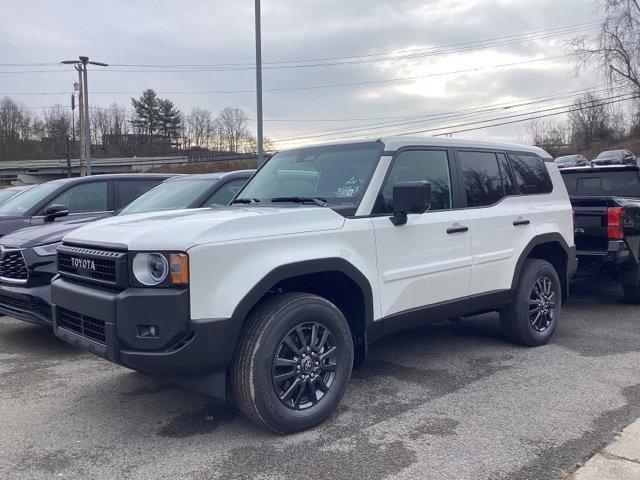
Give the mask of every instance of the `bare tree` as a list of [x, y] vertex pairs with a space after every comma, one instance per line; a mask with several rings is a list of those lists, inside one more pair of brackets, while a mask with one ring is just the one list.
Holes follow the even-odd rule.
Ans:
[[248, 117], [241, 109], [227, 107], [221, 111], [219, 116], [221, 135], [227, 151], [238, 153], [248, 148], [251, 136], [248, 127]]
[[598, 10], [604, 12], [605, 18], [598, 36], [594, 43], [583, 37], [574, 41], [574, 49], [579, 61], [579, 66], [591, 66], [595, 64], [607, 77], [612, 84], [631, 86], [640, 91], [640, 0], [597, 0], [595, 5]]
[[571, 143], [579, 148], [589, 147], [596, 142], [613, 140], [621, 134], [621, 127], [622, 123], [618, 117], [620, 114], [615, 112], [610, 105], [605, 104], [595, 95], [591, 93], [587, 93], [574, 103], [574, 110], [569, 115], [569, 121], [571, 133]]
[[213, 123], [211, 111], [197, 107], [194, 107], [186, 119], [185, 132], [186, 130], [189, 140], [189, 146], [194, 146], [200, 148], [204, 148], [209, 147], [212, 139], [213, 129]]
[[558, 156], [569, 141], [569, 130], [566, 124], [559, 121], [555, 121], [550, 119], [540, 119], [532, 121], [526, 125], [525, 130], [529, 142], [547, 151], [553, 156]]

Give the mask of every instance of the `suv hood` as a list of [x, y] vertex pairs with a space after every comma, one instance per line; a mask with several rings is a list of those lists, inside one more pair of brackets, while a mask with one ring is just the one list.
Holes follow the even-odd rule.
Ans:
[[238, 240], [337, 229], [343, 226], [346, 219], [328, 207], [308, 206], [270, 206], [256, 207], [232, 206], [221, 207], [117, 216], [89, 224], [70, 233], [63, 238], [65, 242], [134, 250], [186, 250], [200, 244]]
[[64, 235], [88, 223], [103, 217], [97, 216], [98, 217], [85, 218], [68, 221], [59, 221], [47, 224], [24, 228], [5, 236], [0, 240], [0, 244], [11, 247], [26, 248], [53, 243], [60, 242]]

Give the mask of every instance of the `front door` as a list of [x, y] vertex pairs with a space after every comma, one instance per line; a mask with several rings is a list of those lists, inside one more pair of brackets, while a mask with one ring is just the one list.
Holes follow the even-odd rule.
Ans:
[[[463, 299], [468, 296], [471, 270], [470, 238], [467, 229], [467, 215], [464, 210], [454, 209], [453, 190], [455, 174], [450, 163], [449, 152], [445, 149], [407, 149], [398, 153], [391, 164], [390, 171], [375, 205], [372, 219], [375, 232], [381, 308], [385, 330], [392, 330], [405, 324], [409, 315], [417, 320], [423, 310], [428, 306], [441, 307], [437, 312], [446, 315], [446, 305], [454, 305], [458, 299]], [[389, 218], [393, 211], [393, 187], [396, 183], [425, 180], [431, 184], [432, 197], [430, 210], [423, 214], [409, 214], [406, 225], [394, 226]], [[429, 311], [424, 311], [425, 316], [429, 316]]]

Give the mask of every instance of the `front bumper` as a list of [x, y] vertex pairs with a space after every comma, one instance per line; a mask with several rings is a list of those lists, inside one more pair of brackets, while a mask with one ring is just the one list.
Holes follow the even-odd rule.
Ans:
[[[224, 373], [229, 360], [224, 358], [225, 334], [232, 319], [190, 319], [188, 289], [133, 288], [117, 291], [81, 284], [58, 277], [51, 284], [54, 334], [64, 341], [100, 356], [120, 365], [150, 374], [168, 377], [177, 383], [184, 384], [218, 397], [224, 398]], [[197, 386], [200, 379], [206, 379], [206, 387]], [[149, 327], [154, 327], [156, 335], [148, 335]], [[213, 377], [215, 385], [211, 384]]]
[[47, 326], [52, 326], [51, 313], [51, 290], [49, 284], [36, 286], [21, 286], [4, 284], [0, 284], [0, 313], [9, 316], [31, 323]]

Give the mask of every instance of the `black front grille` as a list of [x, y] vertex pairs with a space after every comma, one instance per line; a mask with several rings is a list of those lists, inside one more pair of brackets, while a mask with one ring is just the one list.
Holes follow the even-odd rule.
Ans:
[[0, 277], [11, 280], [26, 281], [28, 277], [28, 270], [21, 251], [19, 250], [9, 250], [5, 249], [1, 253], [2, 256], [0, 260]]
[[96, 341], [105, 345], [105, 322], [101, 320], [74, 312], [60, 307], [56, 307], [56, 322], [58, 327], [66, 329]]
[[92, 280], [102, 284], [115, 285], [119, 285], [119, 272], [124, 264], [126, 275], [126, 253], [121, 252], [64, 245], [58, 248], [58, 270], [62, 275], [66, 274], [76, 278]]

